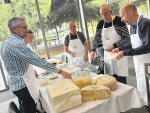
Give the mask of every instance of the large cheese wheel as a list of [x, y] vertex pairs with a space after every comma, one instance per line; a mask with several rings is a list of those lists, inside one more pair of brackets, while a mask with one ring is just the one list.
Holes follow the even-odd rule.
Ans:
[[81, 89], [84, 87], [92, 84], [92, 80], [91, 77], [83, 76], [78, 77], [72, 78], [72, 82], [76, 85]]
[[112, 76], [102, 76], [100, 77], [95, 79], [95, 84], [98, 85], [103, 85], [110, 88], [111, 91], [115, 90], [116, 88], [117, 90], [117, 83], [116, 79]]
[[89, 85], [91, 86], [87, 86], [81, 89], [82, 102], [83, 101], [91, 101], [95, 100], [104, 99], [110, 98], [111, 94], [111, 92], [109, 88], [105, 86], [101, 85]]

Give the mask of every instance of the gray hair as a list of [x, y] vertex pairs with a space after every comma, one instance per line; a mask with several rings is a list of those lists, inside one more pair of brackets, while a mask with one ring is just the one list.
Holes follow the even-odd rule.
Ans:
[[107, 8], [110, 12], [111, 8], [108, 4], [103, 4], [100, 8], [100, 9], [103, 8]]
[[8, 21], [8, 27], [10, 31], [12, 31], [12, 27], [17, 26], [21, 23], [17, 20], [21, 20], [25, 21], [25, 18], [21, 17], [14, 17], [12, 18]]
[[137, 12], [137, 8], [136, 7], [133, 3], [129, 3], [125, 8], [125, 12], [127, 13], [131, 10], [135, 12]]

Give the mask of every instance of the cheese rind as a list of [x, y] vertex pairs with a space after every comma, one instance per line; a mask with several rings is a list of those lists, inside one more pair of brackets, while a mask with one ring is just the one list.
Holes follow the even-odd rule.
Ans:
[[91, 101], [95, 100], [104, 99], [110, 98], [111, 94], [111, 92], [109, 88], [105, 86], [101, 85], [89, 85], [91, 86], [87, 86], [81, 89], [82, 102], [83, 101]]
[[109, 88], [110, 88], [111, 91], [115, 90], [116, 88], [117, 90], [117, 82], [115, 78], [111, 76], [102, 76], [95, 79], [95, 84], [98, 85], [103, 85]]
[[47, 85], [46, 87], [47, 93], [48, 91], [49, 100], [55, 113], [59, 113], [74, 107], [82, 104], [81, 96], [80, 91], [80, 89], [74, 84], [69, 80], [68, 79], [64, 79], [66, 80], [59, 81], [52, 84]]
[[84, 87], [92, 84], [92, 80], [91, 77], [85, 76], [82, 76], [73, 78], [72, 79], [71, 81], [81, 89]]

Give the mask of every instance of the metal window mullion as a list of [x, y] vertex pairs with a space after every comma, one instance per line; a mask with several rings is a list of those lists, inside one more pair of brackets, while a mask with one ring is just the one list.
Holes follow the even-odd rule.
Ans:
[[150, 0], [147, 0], [148, 12], [148, 17], [150, 20]]
[[77, 4], [78, 10], [80, 13], [79, 12], [80, 16], [79, 14], [80, 23], [82, 31], [84, 34], [86, 38], [89, 45], [89, 52], [91, 49], [89, 37], [87, 25], [87, 19], [86, 21], [85, 11], [84, 4], [83, 0], [77, 0]]

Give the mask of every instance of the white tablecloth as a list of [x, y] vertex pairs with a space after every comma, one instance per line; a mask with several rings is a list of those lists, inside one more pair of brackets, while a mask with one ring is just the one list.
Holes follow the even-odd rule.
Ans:
[[[112, 91], [112, 94], [110, 99], [106, 99], [93, 101], [83, 102], [83, 104], [77, 107], [76, 107], [64, 112], [65, 113], [117, 113], [124, 112], [132, 108], [139, 108], [143, 106], [145, 104], [142, 97], [138, 91], [135, 88], [128, 85], [123, 84], [118, 82], [118, 88], [116, 90]], [[48, 95], [46, 90], [44, 86], [42, 86], [41, 88], [40, 86], [41, 97], [42, 105], [46, 112], [49, 113], [53, 113], [53, 111], [49, 102]]]
[[[141, 95], [134, 87], [120, 83], [118, 81], [118, 88], [112, 92], [111, 98], [107, 99], [97, 100], [93, 101], [83, 102], [82, 105], [79, 106], [71, 109], [64, 112], [62, 113], [117, 113], [124, 112], [132, 108], [139, 108], [145, 105], [144, 101]], [[49, 113], [54, 113], [54, 112], [49, 102], [48, 95], [45, 86], [40, 86], [41, 99], [42, 105], [46, 112]], [[97, 75], [95, 74], [91, 75], [93, 76], [93, 77]]]

